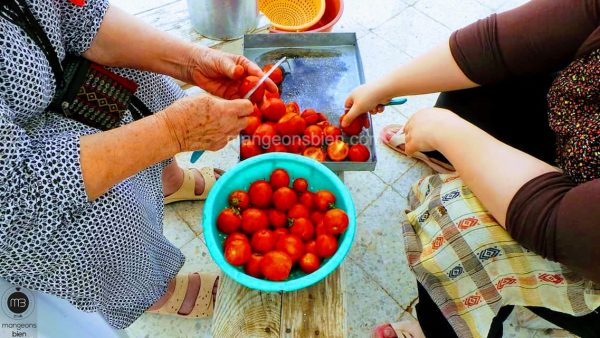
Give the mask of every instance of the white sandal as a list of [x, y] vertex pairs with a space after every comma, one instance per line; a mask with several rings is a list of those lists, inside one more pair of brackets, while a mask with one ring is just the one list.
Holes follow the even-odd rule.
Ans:
[[204, 180], [204, 192], [200, 195], [196, 195], [195, 191], [196, 183], [194, 172], [192, 168], [183, 169], [184, 175], [184, 179], [180, 188], [172, 194], [164, 198], [164, 204], [166, 205], [172, 203], [181, 201], [196, 200], [202, 201], [206, 199], [209, 193], [216, 181], [215, 168], [209, 167], [203, 167], [199, 171]]

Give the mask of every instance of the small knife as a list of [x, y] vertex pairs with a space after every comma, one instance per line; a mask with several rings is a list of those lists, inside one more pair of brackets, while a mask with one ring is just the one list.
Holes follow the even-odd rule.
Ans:
[[286, 59], [285, 55], [268, 71], [262, 76], [252, 89], [249, 90], [243, 98], [246, 99], [250, 98], [250, 97], [266, 80]]

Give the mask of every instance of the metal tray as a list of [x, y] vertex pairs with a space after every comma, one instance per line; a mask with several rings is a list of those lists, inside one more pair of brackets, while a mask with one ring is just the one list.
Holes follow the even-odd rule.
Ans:
[[[325, 113], [331, 122], [336, 125], [340, 117], [344, 112], [344, 102], [348, 94], [356, 87], [365, 82], [360, 53], [358, 47], [355, 33], [289, 33], [285, 34], [260, 34], [244, 35], [243, 55], [256, 63], [261, 67], [269, 63], [274, 63], [285, 55], [288, 59], [282, 64], [285, 74], [284, 80], [280, 87], [283, 102], [296, 101], [302, 110], [309, 108]], [[372, 123], [370, 116], [371, 128], [364, 129], [360, 136], [360, 143], [368, 147], [371, 153], [371, 159], [366, 162], [335, 162], [327, 161], [323, 163], [332, 170], [336, 172], [347, 171], [374, 171], [377, 161]]]

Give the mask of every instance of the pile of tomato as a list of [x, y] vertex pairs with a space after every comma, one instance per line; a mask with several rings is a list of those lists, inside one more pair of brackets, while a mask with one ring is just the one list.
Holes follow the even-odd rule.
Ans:
[[[279, 93], [270, 92], [262, 85], [251, 95], [250, 99], [254, 104], [254, 110], [248, 119], [248, 126], [242, 131], [243, 137], [240, 151], [242, 160], [267, 152], [286, 152], [305, 155], [321, 162], [326, 160], [364, 162], [369, 160], [371, 156], [369, 149], [361, 143], [349, 144], [343, 140], [342, 135], [353, 136], [359, 135], [363, 129], [369, 127], [369, 121], [366, 114], [361, 115], [348, 126], [343, 128], [332, 124], [323, 113], [310, 108], [301, 111], [299, 106], [296, 102], [292, 101], [286, 103], [281, 100]], [[240, 85], [239, 92], [242, 97], [258, 83], [259, 78], [255, 76], [247, 76]], [[283, 71], [278, 68], [269, 76], [277, 85], [283, 81]], [[263, 68], [266, 73], [273, 65], [269, 64]]]
[[251, 184], [248, 191], [240, 190], [233, 191], [228, 198], [229, 206], [221, 211], [217, 218], [217, 229], [227, 235], [223, 245], [225, 259], [234, 266], [243, 266], [245, 273], [254, 277], [275, 281], [282, 281], [287, 279], [293, 267], [297, 266], [306, 274], [312, 273], [320, 267], [322, 260], [332, 256], [337, 252], [339, 236], [345, 232], [349, 224], [349, 219], [345, 211], [335, 207], [336, 198], [334, 194], [327, 190], [312, 192], [308, 190], [309, 184], [305, 178], [296, 178], [290, 186], [291, 178], [286, 170], [280, 168], [273, 171], [268, 180], [257, 180]]

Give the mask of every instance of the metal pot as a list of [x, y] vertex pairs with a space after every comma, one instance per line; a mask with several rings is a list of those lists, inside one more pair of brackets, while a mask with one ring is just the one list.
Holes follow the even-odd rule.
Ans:
[[257, 0], [187, 0], [190, 17], [193, 27], [198, 33], [211, 39], [224, 40], [232, 40], [240, 38], [245, 34], [256, 28], [258, 17]]

